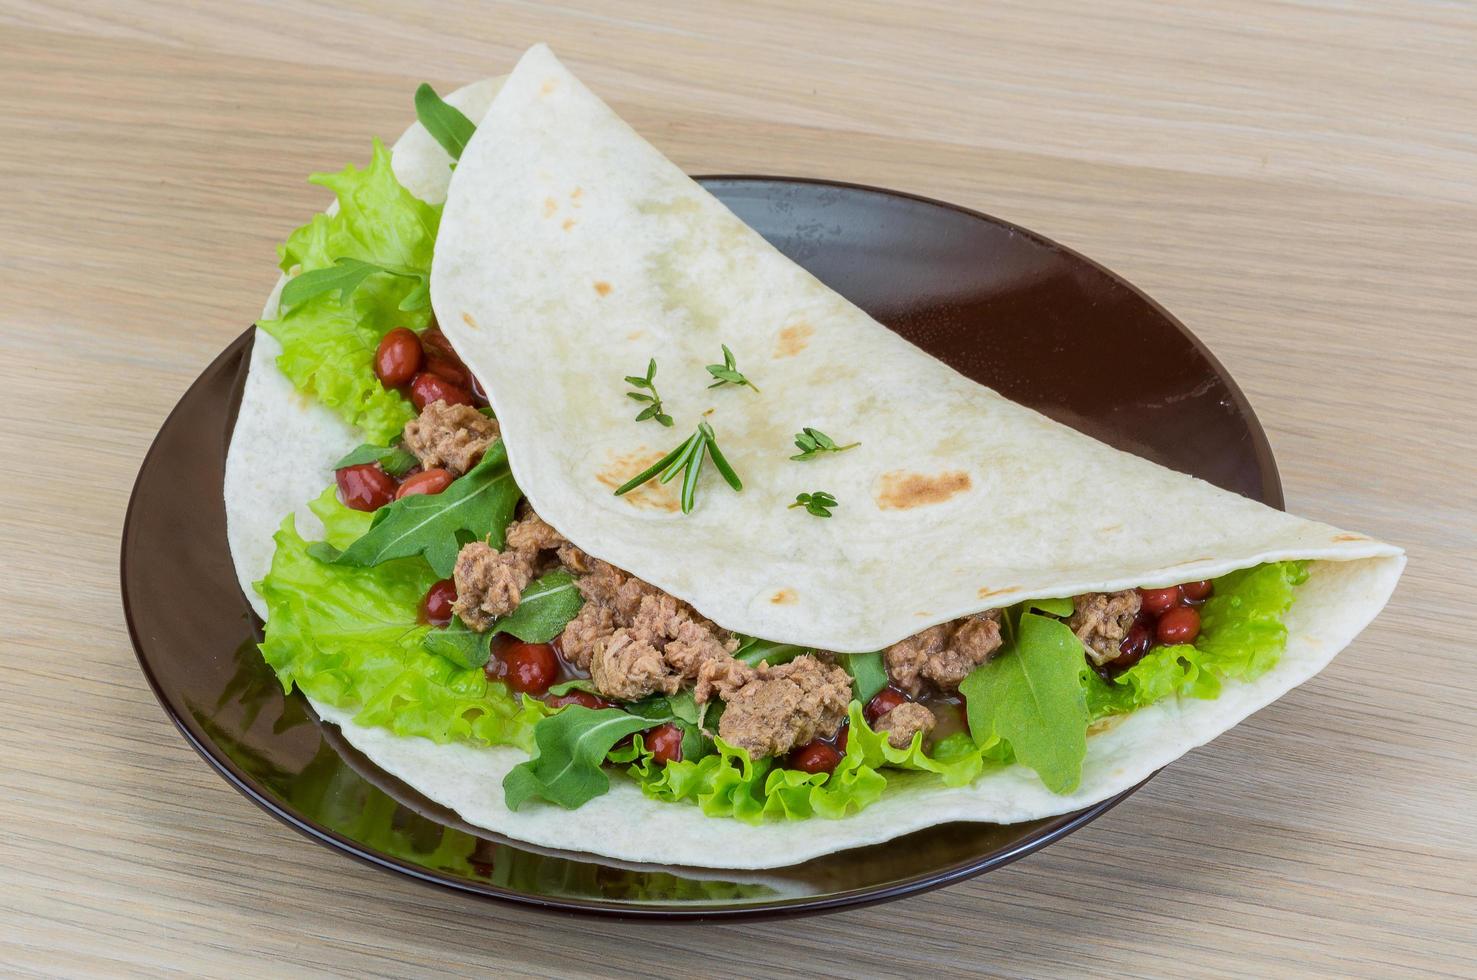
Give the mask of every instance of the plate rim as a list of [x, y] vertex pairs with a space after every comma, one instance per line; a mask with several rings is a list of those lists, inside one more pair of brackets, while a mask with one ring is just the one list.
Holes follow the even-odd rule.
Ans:
[[[490, 883], [481, 884], [434, 872], [366, 846], [278, 803], [202, 731], [197, 733], [171, 703], [147, 656], [129, 592], [129, 549], [141, 482], [160, 449], [161, 439], [197, 388], [236, 359], [223, 442], [229, 446], [256, 326], [254, 322], [213, 358], [180, 396], [160, 426], [143, 457], [130, 492], [120, 536], [120, 589], [126, 627], [140, 668], [162, 710], [188, 744], [233, 788], [280, 822], [313, 841], [343, 853], [367, 865], [437, 888], [528, 908], [581, 916], [653, 922], [753, 921], [860, 908], [933, 890], [1012, 864], [1091, 823], [1144, 786], [1157, 772], [1130, 788], [1086, 808], [1049, 819], [1054, 823], [1003, 851], [962, 859], [944, 868], [919, 873], [878, 886], [866, 886], [820, 897], [781, 898], [751, 903], [721, 902], [698, 907], [546, 896]], [[939, 208], [1007, 229], [1047, 249], [1090, 267], [1128, 290], [1187, 339], [1225, 386], [1236, 414], [1246, 425], [1251, 450], [1261, 473], [1261, 502], [1283, 510], [1284, 495], [1276, 460], [1260, 420], [1236, 380], [1195, 333], [1143, 290], [1097, 261], [1042, 234], [987, 213], [923, 195], [866, 184], [821, 178], [760, 174], [719, 173], [692, 177], [710, 191], [713, 185], [803, 185], [852, 191]], [[308, 711], [321, 727], [324, 723], [309, 706]]]

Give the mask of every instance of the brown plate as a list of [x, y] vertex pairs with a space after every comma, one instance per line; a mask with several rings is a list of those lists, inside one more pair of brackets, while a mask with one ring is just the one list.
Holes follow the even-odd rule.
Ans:
[[[162, 705], [193, 747], [243, 794], [302, 833], [377, 866], [454, 889], [551, 909], [650, 918], [727, 918], [821, 911], [890, 899], [963, 879], [1010, 862], [1090, 822], [1134, 790], [1077, 813], [1016, 825], [952, 824], [767, 873], [634, 865], [531, 847], [472, 827], [377, 768], [316, 717], [300, 694], [286, 697], [257, 652], [261, 626], [239, 589], [226, 543], [222, 485], [224, 462], [251, 348], [250, 330], [223, 352], [186, 393], [159, 433], [136, 481], [122, 539], [122, 586], [127, 619], [139, 660]], [[1124, 280], [1062, 246], [1003, 221], [938, 202], [867, 187], [775, 178], [704, 178], [704, 185], [781, 250], [890, 327], [968, 375], [1089, 435], [1276, 507], [1283, 503], [1276, 468], [1261, 427], [1233, 380], [1186, 328]]]

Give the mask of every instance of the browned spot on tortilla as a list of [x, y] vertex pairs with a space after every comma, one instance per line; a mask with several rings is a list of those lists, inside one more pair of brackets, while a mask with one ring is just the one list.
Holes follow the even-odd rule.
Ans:
[[558, 204], [554, 197], [546, 197], [543, 204], [543, 214], [546, 218], [554, 215], [558, 208]]
[[463, 311], [462, 316], [463, 321], [467, 324], [467, 326], [473, 329], [480, 329], [477, 323], [470, 313], [464, 312]]
[[1358, 541], [1367, 540], [1363, 535], [1346, 533], [1342, 533], [1334, 536], [1332, 540], [1336, 542]]
[[774, 358], [782, 358], [796, 355], [808, 346], [809, 339], [815, 332], [815, 328], [806, 321], [801, 321], [785, 327], [779, 332], [774, 351]]
[[[664, 453], [659, 450], [642, 450], [614, 457], [596, 476], [599, 482], [613, 491], [663, 457]], [[650, 481], [640, 487], [628, 492], [621, 499], [638, 508], [675, 512], [681, 509], [676, 482], [663, 486], [655, 481]]]
[[896, 470], [882, 474], [881, 485], [876, 497], [877, 505], [884, 510], [902, 510], [941, 503], [958, 494], [971, 488], [972, 482], [968, 473], [963, 471], [948, 471], [932, 475]]
[[541, 94], [546, 95], [551, 94], [557, 87], [557, 80], [552, 78], [544, 81], [541, 87]]
[[770, 599], [771, 604], [782, 605], [795, 604], [798, 600], [798, 595], [792, 590], [787, 588], [777, 591]]
[[611, 292], [612, 288], [610, 283], [606, 281], [601, 280], [594, 282], [593, 287], [598, 294], [603, 297], [607, 295]]
[[979, 598], [984, 599], [994, 596], [1007, 594], [1019, 590], [1018, 586], [1011, 586], [1002, 588], [994, 589], [987, 587], [983, 587], [979, 589], [977, 594]]
[[571, 230], [577, 223], [576, 219], [572, 218], [566, 218], [562, 223], [562, 228], [565, 232]]
[[919, 611], [914, 614], [917, 617], [927, 617], [933, 614], [929, 611]]
[[627, 339], [633, 341], [637, 340], [644, 336], [644, 330], [637, 330], [627, 334]]
[[580, 207], [580, 200], [584, 193], [582, 187], [577, 187], [570, 193], [570, 199], [575, 207]]
[[1122, 524], [1116, 524], [1110, 526], [1104, 527], [1100, 529], [1100, 533], [1108, 533], [1122, 529]]
[[1112, 715], [1098, 719], [1088, 726], [1087, 732], [1088, 736], [1098, 735], [1111, 729], [1118, 726], [1124, 719], [1126, 715]]

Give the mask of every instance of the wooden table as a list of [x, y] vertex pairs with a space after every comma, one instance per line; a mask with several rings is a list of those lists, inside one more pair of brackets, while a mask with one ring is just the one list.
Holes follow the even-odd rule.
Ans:
[[[0, 452], [9, 470], [1, 524], [4, 682], [0, 686], [0, 972], [410, 975], [446, 971], [530, 975], [650, 971], [674, 975], [960, 972], [1210, 974], [1469, 972], [1477, 970], [1474, 731], [1477, 454], [1477, 289], [1477, 11], [1458, 4], [1241, 2], [1199, 5], [1059, 2], [569, 3], [91, 3], [0, 0]], [[628, 119], [689, 171], [815, 175], [900, 188], [999, 214], [1069, 244], [1125, 274], [1192, 326], [1241, 382], [1269, 430], [1293, 509], [1405, 544], [1412, 563], [1391, 607], [1325, 674], [1168, 770], [1126, 804], [1068, 840], [996, 874], [900, 903], [805, 921], [680, 928], [555, 919], [445, 894], [377, 873], [298, 837], [243, 800], [193, 755], [155, 704], [125, 635], [116, 584], [119, 530], [132, 478], [154, 432], [186, 385], [256, 313], [275, 273], [273, 246], [327, 200], [304, 177], [366, 158], [370, 135], [394, 136], [407, 122], [415, 82], [449, 86], [507, 69], [524, 46], [544, 38]]]

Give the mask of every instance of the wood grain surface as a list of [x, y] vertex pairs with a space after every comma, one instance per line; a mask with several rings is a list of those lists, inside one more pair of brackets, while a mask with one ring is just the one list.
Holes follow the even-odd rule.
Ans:
[[[0, 974], [382, 975], [481, 974], [845, 975], [1004, 974], [1474, 974], [1477, 654], [1470, 625], [1477, 608], [1477, 321], [1477, 9], [1454, 2], [1065, 3], [1060, 0], [770, 3], [193, 3], [0, 0], [0, 455], [8, 461], [0, 520], [0, 658]], [[1191, 326], [1238, 378], [1271, 434], [1292, 509], [1406, 545], [1412, 564], [1388, 611], [1321, 676], [1178, 764], [1088, 829], [1006, 870], [904, 902], [814, 919], [717, 927], [644, 926], [551, 918], [442, 893], [370, 870], [297, 836], [245, 801], [192, 753], [153, 701], [125, 634], [117, 586], [118, 537], [131, 482], [153, 434], [188, 383], [255, 314], [274, 276], [274, 245], [327, 201], [304, 177], [367, 158], [369, 136], [402, 130], [416, 81], [448, 86], [504, 71], [536, 40], [546, 40], [628, 120], [689, 171], [813, 175], [905, 189], [994, 213], [1060, 240], [1128, 276]]]

